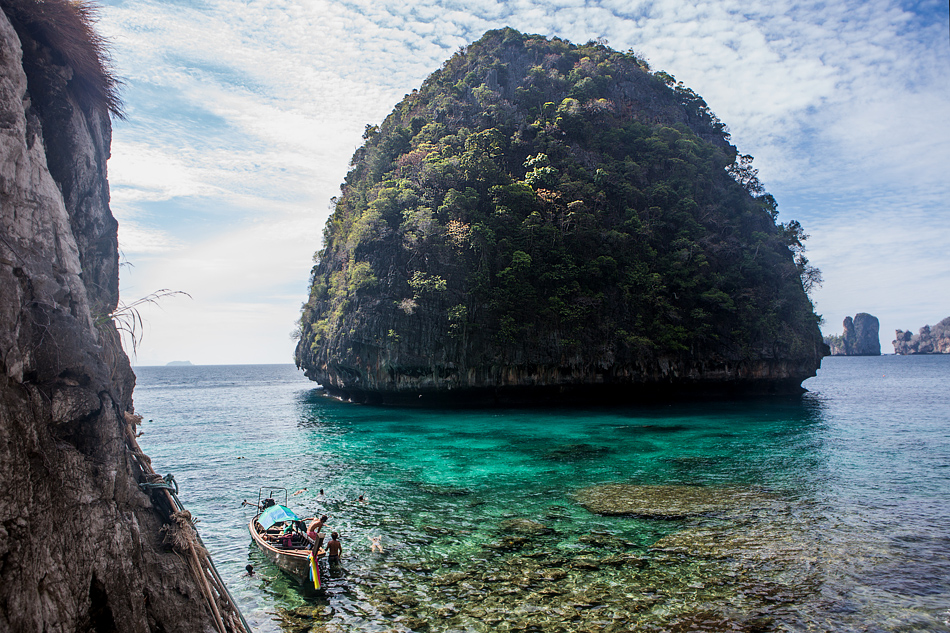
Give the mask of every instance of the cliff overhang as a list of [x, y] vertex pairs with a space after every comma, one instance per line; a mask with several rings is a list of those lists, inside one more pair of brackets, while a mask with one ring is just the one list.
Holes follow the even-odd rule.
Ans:
[[450, 365], [443, 367], [402, 367], [382, 366], [378, 372], [367, 373], [365, 366], [347, 366], [340, 364], [307, 371], [307, 376], [320, 384], [327, 395], [344, 401], [378, 405], [414, 407], [457, 406], [461, 407], [543, 405], [611, 405], [801, 394], [806, 391], [801, 385], [802, 381], [815, 375], [812, 359], [788, 360], [692, 360], [661, 358], [650, 364], [573, 367], [499, 365], [465, 370]]

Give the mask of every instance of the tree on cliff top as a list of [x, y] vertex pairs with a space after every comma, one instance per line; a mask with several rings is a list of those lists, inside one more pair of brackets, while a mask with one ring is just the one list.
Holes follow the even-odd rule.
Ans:
[[736, 358], [799, 357], [820, 345], [816, 316], [803, 288], [803, 274], [811, 270], [800, 254], [804, 235], [799, 224], [776, 225], [777, 204], [759, 182], [749, 156], [738, 156], [726, 129], [701, 97], [665, 73], [651, 74], [646, 63], [632, 52], [617, 52], [595, 41], [582, 45], [504, 29], [490, 32], [452, 57], [400, 103], [380, 126], [368, 126], [327, 226], [302, 318], [297, 363], [309, 369], [346, 364], [358, 345], [395, 366], [444, 362], [463, 367], [490, 364], [635, 362], [637, 358], [715, 353]]

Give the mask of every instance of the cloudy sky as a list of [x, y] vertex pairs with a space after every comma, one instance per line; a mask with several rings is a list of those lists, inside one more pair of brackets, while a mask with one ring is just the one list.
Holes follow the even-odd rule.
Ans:
[[703, 96], [728, 127], [740, 152], [753, 154], [762, 181], [779, 202], [780, 220], [798, 219], [810, 235], [808, 256], [823, 272], [825, 284], [813, 295], [827, 333], [840, 333], [843, 317], [865, 311], [880, 317], [882, 349], [890, 353], [894, 329], [915, 329], [950, 316], [950, 22], [946, 0], [897, 1], [635, 0], [162, 0], [103, 0], [98, 29], [110, 40], [116, 72], [123, 79], [126, 120], [115, 122], [109, 173], [123, 259], [122, 292], [126, 304], [160, 289], [188, 292], [141, 309], [146, 326], [134, 363], [142, 366], [186, 359], [196, 364], [292, 363], [293, 331], [328, 211], [367, 123], [378, 123], [449, 56], [490, 29], [506, 26], [581, 43], [603, 37], [616, 50], [632, 49]]

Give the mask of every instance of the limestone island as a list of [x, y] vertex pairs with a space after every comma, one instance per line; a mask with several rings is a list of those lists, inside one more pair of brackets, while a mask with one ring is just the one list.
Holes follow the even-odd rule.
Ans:
[[909, 331], [896, 330], [895, 340], [893, 342], [895, 354], [907, 355], [914, 354], [950, 354], [950, 317], [944, 319], [932, 327], [928, 325], [923, 326], [915, 336]]
[[829, 345], [832, 356], [881, 356], [881, 351], [879, 333], [880, 329], [879, 320], [875, 317], [867, 313], [857, 313], [853, 319], [849, 316], [844, 319], [842, 335], [829, 335], [824, 338], [825, 343]]
[[631, 402], [658, 395], [800, 393], [802, 380], [814, 375], [826, 351], [807, 289], [820, 278], [802, 254], [804, 233], [798, 222], [777, 223], [777, 201], [763, 190], [748, 155], [739, 155], [726, 129], [700, 96], [665, 72], [652, 72], [643, 58], [593, 42], [579, 46], [558, 38], [522, 34], [509, 28], [491, 31], [453, 56], [400, 102], [380, 126], [368, 126], [326, 227], [301, 318], [295, 363], [332, 395], [352, 401], [388, 404], [479, 404], [589, 400]]
[[173, 366], [194, 366], [192, 362], [187, 360], [183, 361], [172, 361], [167, 363], [166, 366], [172, 367]]

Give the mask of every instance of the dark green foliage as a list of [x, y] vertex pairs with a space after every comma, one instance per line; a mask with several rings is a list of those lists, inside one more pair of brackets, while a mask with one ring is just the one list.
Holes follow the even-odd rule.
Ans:
[[369, 126], [326, 229], [309, 301], [304, 307], [298, 362], [322, 364], [357, 340], [391, 346], [390, 355], [432, 356], [461, 365], [500, 362], [597, 362], [604, 357], [627, 363], [647, 355], [702, 355], [711, 351], [737, 358], [789, 356], [814, 349], [818, 321], [801, 283], [808, 261], [800, 257], [803, 234], [798, 223], [776, 225], [776, 201], [762, 190], [749, 156], [737, 156], [724, 127], [699, 96], [664, 73], [651, 74], [636, 56], [593, 43], [581, 46], [506, 29], [492, 32], [456, 55], [401, 102], [379, 128]]

